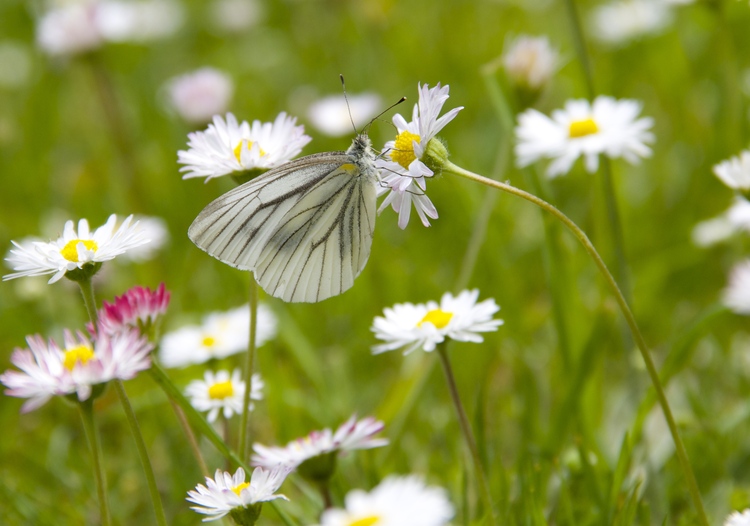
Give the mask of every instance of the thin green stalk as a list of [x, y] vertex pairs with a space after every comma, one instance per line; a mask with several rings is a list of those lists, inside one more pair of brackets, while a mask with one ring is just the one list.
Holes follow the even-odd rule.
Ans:
[[443, 167], [444, 171], [506, 192], [524, 199], [541, 208], [563, 223], [579, 241], [592, 259], [601, 273], [614, 296], [623, 314], [640, 351], [672, 436], [679, 462], [701, 525], [709, 526], [709, 524], [699, 491], [698, 485], [661, 383], [653, 360], [635, 319], [626, 301], [615, 280], [604, 262], [587, 236], [574, 222], [554, 206], [535, 196], [513, 186], [497, 181], [492, 180], [459, 167], [447, 160]]
[[571, 23], [575, 49], [583, 71], [588, 96], [591, 100], [595, 97], [596, 93], [594, 86], [593, 75], [591, 64], [587, 50], [586, 43], [580, 18], [575, 0], [565, 0], [566, 9], [568, 13]]
[[250, 277], [249, 296], [250, 322], [250, 327], [248, 347], [244, 371], [244, 382], [246, 386], [243, 397], [243, 407], [240, 426], [240, 437], [238, 450], [243, 458], [248, 458], [250, 453], [250, 436], [251, 432], [250, 427], [251, 423], [249, 418], [252, 387], [252, 381], [256, 348], [257, 319], [258, 301], [258, 286], [252, 273]]
[[76, 282], [79, 286], [87, 313], [88, 316], [91, 323], [96, 324], [97, 318], [97, 312], [96, 301], [93, 286], [92, 278], [88, 278], [77, 281]]
[[184, 412], [176, 402], [172, 398], [168, 398], [170, 403], [187, 438], [194, 455], [199, 466], [200, 470], [204, 477], [210, 477], [210, 473], [202, 454], [196, 437]]
[[437, 346], [437, 350], [447, 381], [449, 392], [455, 407], [462, 432], [471, 454], [474, 465], [475, 473], [482, 498], [485, 504], [487, 516], [491, 525], [495, 525], [494, 509], [492, 503], [492, 498], [484, 469], [481, 460], [477, 446], [470, 424], [459, 395], [452, 369], [446, 349], [446, 341]]
[[93, 401], [90, 397], [88, 400], [79, 403], [79, 408], [86, 437], [90, 447], [97, 489], [100, 511], [101, 522], [102, 526], [111, 526], [111, 517], [108, 505], [106, 487], [106, 478], [101, 459], [102, 455], [100, 442], [97, 429], [94, 421], [93, 408]]
[[122, 406], [124, 410], [134, 438], [147, 483], [157, 521], [160, 526], [166, 526], [167, 522], [157, 485], [156, 480], [145, 443], [133, 409], [121, 380], [115, 379], [113, 382]]

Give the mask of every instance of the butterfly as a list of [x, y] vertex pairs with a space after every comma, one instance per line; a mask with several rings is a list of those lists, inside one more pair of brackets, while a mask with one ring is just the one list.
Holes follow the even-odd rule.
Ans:
[[376, 216], [376, 188], [379, 178], [370, 138], [364, 132], [357, 135], [348, 150], [314, 154], [287, 162], [224, 194], [205, 207], [189, 227], [188, 236], [200, 248], [220, 261], [239, 269], [252, 271], [258, 283], [266, 292], [287, 302], [318, 302], [340, 294], [352, 287], [355, 279], [362, 271], [370, 255]]

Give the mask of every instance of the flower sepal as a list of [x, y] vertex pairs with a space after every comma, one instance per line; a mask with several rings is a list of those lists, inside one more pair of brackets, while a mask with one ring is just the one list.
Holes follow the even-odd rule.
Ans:
[[82, 267], [67, 271], [64, 276], [70, 280], [78, 283], [90, 280], [102, 267], [102, 262], [85, 263]]
[[231, 177], [235, 182], [238, 186], [248, 182], [258, 177], [264, 173], [268, 171], [268, 169], [262, 168], [255, 168], [247, 170], [232, 172]]
[[331, 478], [335, 471], [336, 467], [337, 451], [331, 451], [331, 452], [323, 454], [307, 459], [298, 466], [298, 471], [305, 479], [319, 483], [327, 482]]
[[252, 504], [242, 507], [237, 507], [230, 510], [229, 515], [235, 524], [242, 526], [254, 526], [256, 523], [260, 515], [262, 507], [262, 502], [257, 502], [259, 503]]
[[89, 397], [83, 401], [79, 399], [79, 395], [75, 392], [62, 396], [61, 398], [73, 406], [80, 404], [93, 404], [94, 400], [98, 398], [103, 395], [109, 382], [103, 382], [91, 386], [91, 393]]
[[423, 155], [421, 159], [424, 164], [437, 175], [441, 174], [444, 166], [448, 160], [449, 156], [447, 148], [441, 139], [437, 137], [433, 137], [427, 144]]

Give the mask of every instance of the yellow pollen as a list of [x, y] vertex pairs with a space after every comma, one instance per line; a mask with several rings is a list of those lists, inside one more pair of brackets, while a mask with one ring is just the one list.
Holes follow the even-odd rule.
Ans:
[[[246, 139], [242, 139], [237, 145], [234, 149], [233, 152], [238, 162], [241, 163], [241, 154], [244, 146], [247, 146], [248, 151], [252, 149], [254, 142]], [[259, 148], [261, 158], [267, 154], [262, 148]]]
[[59, 253], [67, 260], [73, 262], [79, 262], [77, 247], [78, 243], [83, 243], [86, 249], [95, 251], [98, 250], [98, 246], [95, 241], [91, 240], [85, 240], [75, 239], [68, 242]]
[[212, 347], [216, 342], [215, 338], [214, 338], [210, 336], [205, 336], [202, 341], [202, 345], [205, 347]]
[[416, 326], [420, 327], [425, 323], [430, 323], [439, 329], [445, 328], [451, 320], [454, 313], [446, 312], [440, 309], [436, 309], [428, 312], [423, 318]]
[[380, 521], [380, 517], [376, 516], [370, 516], [359, 519], [355, 520], [349, 523], [348, 526], [371, 526], [375, 525]]
[[250, 486], [250, 483], [246, 482], [244, 482], [231, 489], [238, 496], [240, 496], [241, 491], [245, 488]]
[[597, 133], [599, 129], [595, 121], [590, 117], [586, 119], [571, 122], [569, 126], [569, 138], [578, 138]]
[[208, 394], [211, 399], [224, 399], [233, 396], [233, 385], [230, 379], [224, 382], [216, 383], [209, 387]]
[[408, 170], [409, 165], [416, 159], [413, 146], [413, 141], [420, 143], [422, 138], [418, 135], [407, 131], [402, 131], [396, 138], [394, 147], [390, 154], [392, 160]]
[[69, 370], [72, 371], [77, 364], [85, 364], [90, 360], [95, 358], [94, 350], [89, 347], [81, 345], [65, 351], [63, 362], [64, 367]]

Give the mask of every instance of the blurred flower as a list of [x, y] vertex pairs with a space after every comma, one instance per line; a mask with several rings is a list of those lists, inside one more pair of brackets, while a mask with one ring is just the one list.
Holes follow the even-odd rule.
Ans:
[[609, 3], [596, 6], [591, 13], [590, 24], [593, 35], [602, 41], [612, 44], [619, 44], [636, 39], [645, 35], [658, 33], [672, 22], [672, 13], [669, 5], [663, 0], [617, 0]]
[[189, 122], [202, 123], [208, 122], [215, 115], [225, 112], [233, 93], [234, 88], [232, 80], [226, 73], [210, 67], [204, 67], [171, 79], [168, 83], [168, 89], [171, 99], [172, 105], [183, 119]]
[[737, 156], [731, 158], [718, 164], [713, 167], [713, 172], [724, 184], [730, 188], [744, 193], [750, 191], [750, 151], [744, 150]]
[[[98, 312], [98, 329], [109, 335], [135, 328], [139, 329], [141, 333], [147, 334], [151, 327], [155, 325], [159, 318], [165, 314], [170, 300], [170, 294], [166, 289], [164, 283], [161, 283], [155, 292], [146, 287], [136, 286], [130, 289], [123, 295], [115, 298], [114, 304], [104, 301], [101, 308]], [[89, 332], [93, 333], [93, 325], [89, 324]]]
[[598, 96], [591, 105], [587, 100], [567, 100], [564, 110], [555, 110], [550, 118], [534, 109], [528, 109], [518, 117], [519, 123], [516, 129], [517, 143], [515, 149], [518, 167], [524, 167], [543, 158], [554, 159], [547, 170], [547, 176], [553, 177], [567, 173], [578, 158], [583, 155], [586, 169], [593, 174], [598, 168], [600, 153], [612, 158], [623, 157], [631, 163], [637, 163], [641, 157], [649, 157], [652, 150], [644, 143], [653, 142], [654, 136], [648, 129], [654, 125], [650, 117], [638, 118], [642, 104], [633, 100], [617, 100], [611, 97]]
[[723, 526], [750, 526], [750, 509], [746, 509], [741, 512], [737, 511], [732, 512], [726, 519]]
[[373, 354], [404, 348], [405, 355], [419, 348], [429, 352], [434, 350], [437, 344], [442, 343], [447, 337], [454, 340], [479, 343], [483, 341], [482, 336], [477, 333], [494, 331], [505, 322], [500, 319], [493, 319], [493, 315], [500, 310], [493, 298], [477, 303], [479, 291], [475, 290], [465, 290], [455, 297], [448, 292], [443, 295], [439, 304], [433, 301], [416, 305], [409, 303], [398, 304], [384, 310], [385, 317], [376, 317], [371, 328], [377, 338], [386, 342], [372, 347]]
[[706, 220], [699, 223], [693, 229], [692, 236], [694, 243], [699, 246], [706, 247], [725, 240], [739, 232], [750, 232], [750, 203], [743, 197], [737, 196], [732, 206], [725, 212], [718, 217]]
[[[340, 426], [334, 434], [329, 428], [318, 431], [313, 431], [308, 436], [291, 441], [284, 447], [273, 446], [269, 447], [255, 442], [253, 446], [255, 453], [252, 457], [251, 463], [255, 466], [261, 466], [267, 468], [273, 468], [279, 466], [286, 466], [292, 469], [303, 468], [303, 464], [311, 465], [315, 472], [312, 478], [319, 480], [328, 478], [332, 473], [335, 454], [360, 449], [369, 449], [389, 444], [387, 439], [372, 437], [384, 428], [384, 423], [371, 417], [357, 421], [356, 416], [352, 416], [349, 420]], [[320, 469], [322, 463], [325, 469]], [[316, 464], [315, 460], [322, 461]]]
[[36, 39], [39, 46], [43, 51], [51, 55], [69, 55], [92, 50], [100, 46], [103, 42], [104, 38], [97, 24], [96, 11], [98, 2], [92, 0], [73, 3], [51, 9], [41, 16], [37, 23], [36, 32]]
[[227, 113], [226, 122], [219, 116], [214, 117], [213, 124], [209, 124], [206, 131], [189, 133], [188, 151], [178, 151], [178, 163], [185, 165], [179, 170], [185, 173], [183, 179], [195, 177], [206, 177], [206, 181], [219, 176], [256, 169], [268, 169], [288, 161], [298, 155], [311, 138], [304, 134], [304, 126], [296, 124], [296, 119], [281, 112], [273, 123], [262, 123], [256, 119], [250, 126], [246, 121], [238, 122], [232, 113]]
[[210, 5], [210, 16], [215, 26], [226, 31], [233, 32], [239, 32], [247, 29], [261, 21], [263, 17], [263, 5], [257, 0], [214, 0]]
[[92, 386], [116, 379], [126, 380], [134, 377], [137, 373], [150, 367], [150, 353], [153, 347], [137, 330], [129, 330], [110, 335], [102, 331], [93, 343], [80, 331], [75, 336], [68, 329], [64, 333], [64, 348], [51, 339], [47, 342], [39, 335], [27, 336], [28, 349], [17, 348], [11, 355], [11, 362], [22, 371], [8, 370], [0, 376], [0, 380], [7, 388], [6, 395], [30, 399], [21, 408], [21, 412], [28, 412], [41, 406], [54, 395], [63, 396], [76, 393], [78, 400], [85, 401], [91, 396]]
[[[235, 369], [230, 378], [229, 371], [221, 370], [216, 372], [208, 371], [204, 372], [204, 380], [194, 380], [187, 386], [185, 393], [196, 410], [203, 412], [208, 411], [208, 422], [215, 422], [221, 410], [225, 419], [229, 419], [235, 414], [241, 414], [245, 388], [245, 383], [241, 378], [241, 373], [239, 369]], [[254, 374], [252, 378], [252, 390], [250, 396], [251, 400], [259, 400], [263, 398], [262, 391], [264, 384], [259, 374]], [[248, 408], [253, 409], [252, 402]]]
[[512, 82], [524, 89], [538, 92], [545, 87], [559, 66], [559, 54], [550, 44], [547, 37], [533, 37], [525, 35], [521, 35], [512, 42], [502, 56], [502, 62], [507, 75]]
[[82, 268], [86, 265], [99, 263], [113, 259], [129, 250], [150, 242], [137, 227], [138, 222], [131, 225], [132, 215], [127, 217], [115, 232], [116, 217], [113, 213], [104, 225], [91, 233], [86, 219], [80, 219], [76, 233], [73, 221], [66, 221], [62, 236], [55, 241], [47, 242], [33, 242], [24, 245], [11, 241], [17, 249], [11, 249], [10, 256], [5, 259], [16, 272], [3, 276], [3, 280], [13, 279], [18, 277], [54, 274], [48, 283], [56, 282], [69, 272]]
[[403, 477], [391, 476], [385, 479], [369, 493], [361, 490], [350, 491], [345, 497], [345, 509], [329, 508], [322, 513], [319, 526], [352, 526], [357, 525], [408, 526], [440, 526], [447, 525], [454, 514], [454, 510], [444, 489], [426, 485], [421, 477], [412, 475]]
[[181, 26], [185, 17], [184, 8], [180, 2], [169, 0], [105, 0], [100, 2], [97, 11], [97, 23], [101, 32], [107, 40], [114, 42], [143, 42], [160, 39], [173, 35]]
[[330, 96], [317, 100], [309, 106], [307, 115], [314, 127], [323, 133], [330, 136], [340, 136], [353, 133], [351, 116], [356, 116], [358, 122], [366, 122], [376, 115], [381, 104], [381, 97], [374, 93], [364, 93], [356, 95], [348, 95], [346, 100], [342, 95]]
[[135, 247], [124, 254], [124, 259], [136, 262], [141, 262], [146, 261], [155, 257], [156, 253], [168, 243], [170, 236], [165, 220], [159, 217], [151, 216], [137, 216], [137, 228], [145, 238], [150, 239], [149, 243]]
[[738, 314], [750, 315], [750, 260], [746, 260], [735, 265], [730, 272], [729, 281], [728, 285], [723, 294], [723, 301], [724, 305], [734, 312]]
[[439, 170], [447, 155], [445, 148], [435, 137], [442, 128], [455, 118], [462, 107], [455, 108], [438, 118], [444, 104], [449, 97], [449, 85], [443, 87], [439, 83], [433, 89], [426, 85], [418, 85], [419, 99], [413, 110], [412, 121], [408, 122], [398, 113], [392, 118], [398, 132], [396, 139], [385, 144], [384, 151], [387, 155], [377, 163], [381, 173], [381, 184], [378, 189], [378, 196], [388, 194], [378, 210], [383, 211], [389, 204], [399, 215], [398, 226], [404, 229], [409, 222], [411, 206], [413, 204], [424, 226], [429, 226], [428, 217], [434, 219], [438, 217], [436, 209], [425, 193], [426, 189], [425, 177], [434, 176], [434, 170]]
[[250, 482], [245, 482], [245, 471], [239, 467], [233, 476], [228, 472], [216, 470], [214, 479], [206, 477], [206, 486], [198, 484], [194, 490], [189, 491], [187, 500], [198, 505], [190, 508], [197, 512], [208, 516], [202, 521], [211, 521], [220, 519], [231, 512], [240, 514], [249, 513], [251, 518], [257, 519], [260, 512], [260, 503], [281, 498], [288, 501], [284, 495], [275, 493], [284, 481], [289, 471], [283, 469], [267, 470], [258, 467], [253, 471]]
[[[160, 359], [165, 367], [183, 367], [193, 364], [204, 363], [211, 359], [220, 359], [240, 352], [247, 349], [249, 340], [249, 307], [245, 305], [226, 312], [218, 312], [207, 315], [200, 325], [192, 325], [183, 327], [165, 335], [160, 345]], [[276, 320], [272, 312], [264, 305], [258, 305], [257, 337], [258, 347], [276, 335]]]

